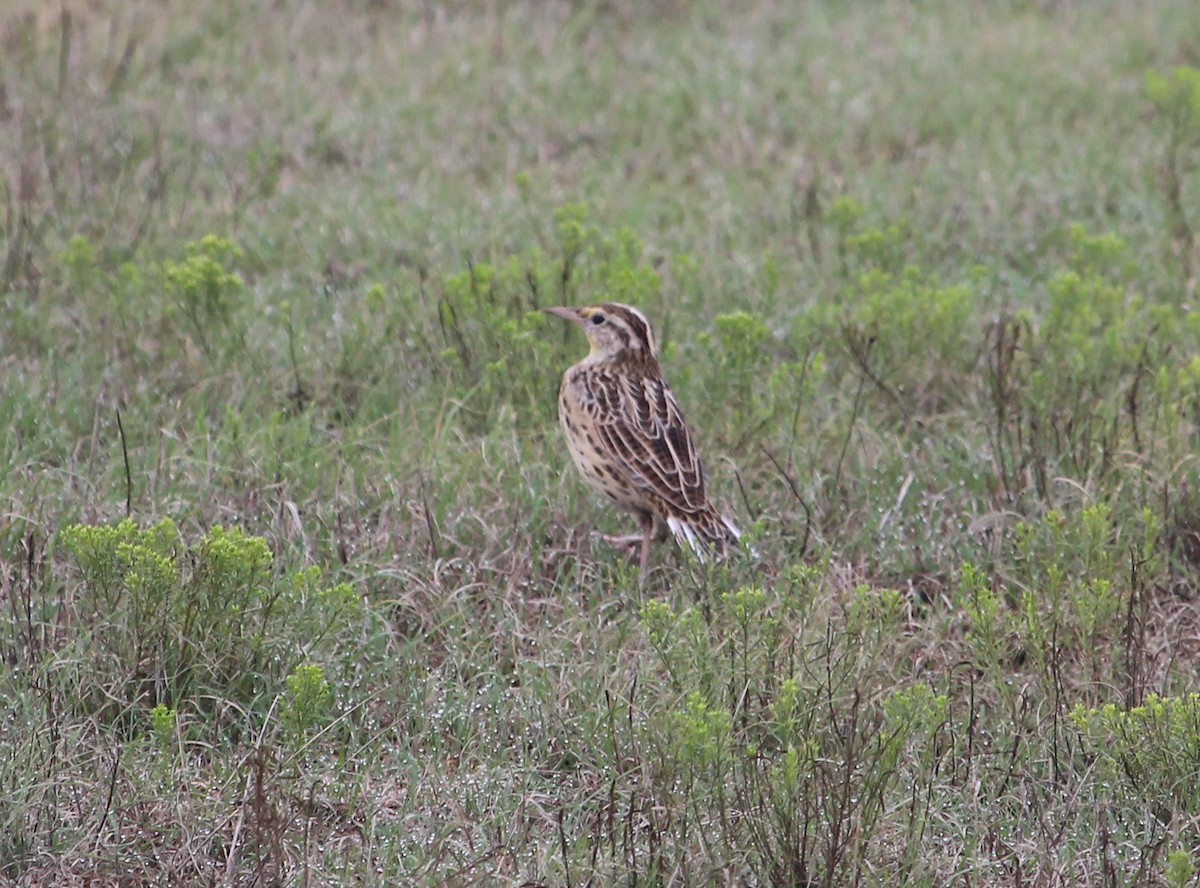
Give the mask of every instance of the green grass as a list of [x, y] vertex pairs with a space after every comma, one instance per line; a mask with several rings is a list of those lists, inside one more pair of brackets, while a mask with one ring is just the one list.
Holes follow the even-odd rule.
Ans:
[[[302, 884], [1192, 885], [1200, 862], [1197, 582], [1200, 577], [1200, 321], [1194, 309], [1200, 249], [1200, 22], [1191, 3], [514, 3], [64, 4], [19, 2], [0, 11], [0, 429], [0, 881], [7, 884]], [[659, 329], [665, 370], [699, 438], [718, 500], [751, 532], [760, 555], [707, 569], [662, 546], [647, 583], [596, 535], [631, 529], [574, 475], [554, 415], [557, 380], [584, 344], [536, 308], [613, 298], [639, 304]]]

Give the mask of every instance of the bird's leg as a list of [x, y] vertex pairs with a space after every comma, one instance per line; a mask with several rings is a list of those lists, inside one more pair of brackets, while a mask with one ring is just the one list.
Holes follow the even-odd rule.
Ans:
[[608, 535], [601, 535], [600, 539], [607, 544], [614, 547], [631, 550], [643, 541], [643, 534], [627, 534], [618, 536]]
[[644, 583], [647, 571], [650, 547], [655, 535], [655, 521], [653, 515], [649, 513], [643, 513], [642, 518], [643, 535], [641, 541], [641, 551], [639, 567], [639, 582]]
[[640, 547], [639, 568], [639, 574], [640, 580], [644, 581], [647, 570], [651, 543], [655, 541], [661, 541], [662, 534], [655, 531], [665, 530], [665, 524], [660, 529], [653, 514], [649, 512], [643, 512], [638, 515], [642, 529], [641, 533], [616, 536], [602, 534], [601, 539], [606, 543], [617, 548], [624, 549], [631, 557]]

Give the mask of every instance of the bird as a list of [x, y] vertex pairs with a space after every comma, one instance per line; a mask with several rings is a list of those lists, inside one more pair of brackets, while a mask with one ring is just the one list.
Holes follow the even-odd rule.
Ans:
[[583, 329], [591, 349], [584, 359], [567, 369], [562, 378], [558, 401], [559, 420], [576, 468], [590, 485], [639, 519], [641, 534], [603, 537], [608, 544], [633, 550], [640, 544], [639, 574], [645, 578], [651, 542], [664, 542], [669, 534], [703, 562], [711, 555], [721, 559], [737, 544], [741, 532], [733, 522], [722, 515], [709, 499], [706, 473], [689, 426], [660, 369], [657, 341], [645, 314], [628, 304], [606, 302], [582, 307], [550, 307], [543, 310]]

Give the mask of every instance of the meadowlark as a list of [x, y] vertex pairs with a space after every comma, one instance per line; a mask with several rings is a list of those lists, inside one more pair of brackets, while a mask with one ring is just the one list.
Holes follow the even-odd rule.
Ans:
[[588, 356], [564, 372], [559, 395], [559, 418], [574, 462], [588, 483], [623, 508], [638, 516], [642, 533], [604, 539], [611, 544], [631, 549], [640, 544], [640, 572], [645, 575], [651, 540], [662, 542], [670, 532], [681, 545], [686, 544], [702, 561], [711, 553], [721, 558], [740, 536], [738, 528], [716, 510], [708, 498], [705, 472], [689, 428], [660, 370], [655, 337], [645, 316], [632, 306], [608, 302], [581, 308], [555, 307], [544, 310], [583, 328], [591, 347]]

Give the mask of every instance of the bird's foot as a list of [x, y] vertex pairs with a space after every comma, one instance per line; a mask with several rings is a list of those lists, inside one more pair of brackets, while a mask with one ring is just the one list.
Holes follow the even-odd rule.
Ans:
[[616, 548], [627, 550], [627, 554], [632, 555], [637, 548], [643, 543], [643, 534], [628, 534], [619, 536], [609, 535], [600, 535], [600, 539], [606, 544]]

